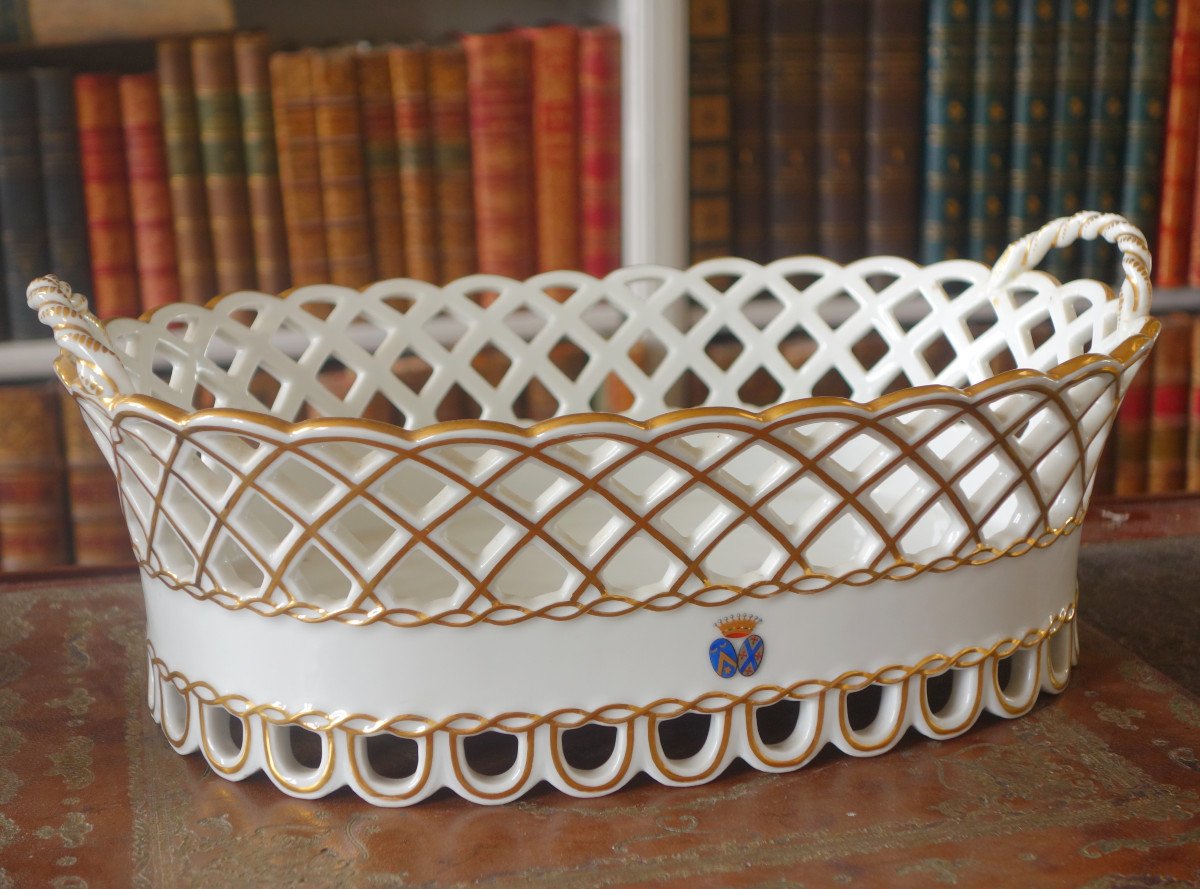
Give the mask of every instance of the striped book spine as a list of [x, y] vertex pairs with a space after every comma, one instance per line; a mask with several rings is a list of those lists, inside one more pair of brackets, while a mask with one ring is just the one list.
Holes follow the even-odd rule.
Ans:
[[970, 189], [968, 199], [968, 252], [971, 257], [989, 264], [993, 263], [1007, 244], [1007, 212], [1010, 162], [1015, 36], [1015, 8], [1008, 0], [987, 0], [976, 7], [974, 89], [971, 118]]
[[818, 39], [818, 239], [822, 255], [839, 262], [849, 262], [862, 256], [864, 205], [863, 174], [865, 146], [867, 0], [823, 0], [820, 13], [820, 33]]
[[92, 294], [85, 210], [80, 165], [72, 75], [67, 68], [34, 68], [31, 72], [34, 82], [42, 185], [50, 263], [49, 267], [81, 293]]
[[[1132, 48], [1132, 5], [1125, 0], [1099, 0], [1097, 7], [1096, 39], [1089, 141], [1086, 170], [1084, 209], [1118, 212], [1120, 200], [1125, 148], [1125, 131], [1129, 97], [1129, 67]], [[1118, 267], [1111, 247], [1097, 239], [1079, 245], [1083, 276], [1111, 282]]]
[[243, 149], [232, 38], [227, 35], [195, 38], [190, 45], [201, 152], [218, 289], [225, 292], [256, 287], [257, 283]]
[[134, 247], [132, 217], [125, 163], [117, 79], [114, 74], [79, 74], [74, 79], [81, 166], [87, 219], [93, 288], [92, 303], [95, 313], [102, 318], [139, 315], [140, 305]]
[[1161, 199], [1157, 245], [1154, 256], [1154, 272], [1157, 286], [1168, 287], [1181, 286], [1187, 282], [1196, 180], [1198, 122], [1200, 118], [1200, 0], [1179, 0], [1174, 24], [1162, 175]]
[[475, 272], [478, 268], [476, 253], [466, 56], [461, 44], [447, 44], [430, 48], [428, 56], [431, 131], [435, 186], [437, 232], [440, 256], [440, 273], [438, 280], [445, 283]]
[[601, 278], [621, 265], [621, 95], [619, 30], [611, 26], [592, 26], [580, 30], [580, 160], [581, 270]]
[[420, 46], [398, 47], [391, 53], [391, 75], [396, 128], [400, 186], [404, 215], [406, 242], [405, 246], [410, 275], [428, 281], [438, 281], [439, 273], [437, 206], [429, 91], [429, 62], [426, 49]]
[[[404, 229], [397, 150], [397, 131], [393, 103], [393, 92], [389, 52], [386, 48], [363, 51], [357, 56], [360, 108], [367, 194], [370, 214], [373, 253], [378, 277], [384, 279], [402, 277], [406, 274], [405, 263], [406, 233]], [[424, 277], [410, 268], [407, 273], [416, 277]]]
[[245, 32], [234, 35], [234, 57], [253, 244], [257, 288], [267, 293], [280, 293], [289, 286], [290, 280], [272, 110], [269, 69], [269, 38], [263, 32]]
[[313, 49], [290, 53], [274, 53], [270, 58], [269, 65], [281, 195], [292, 286], [328, 282], [329, 272], [313, 95], [311, 57], [317, 54]]
[[970, 153], [970, 116], [974, 38], [972, 5], [961, 0], [930, 0], [928, 16], [924, 174], [925, 193], [921, 248], [922, 262], [927, 264], [964, 255], [967, 247], [967, 211]]
[[1051, 139], [1051, 112], [1054, 97], [1057, 18], [1054, 6], [1049, 0], [1019, 0], [1016, 18], [1014, 89], [1008, 208], [1008, 239], [1014, 240], [1034, 230], [1047, 221], [1047, 201], [1049, 189], [1048, 165]]
[[1185, 490], [1186, 484], [1186, 459], [1192, 325], [1190, 315], [1172, 314], [1163, 319], [1163, 327], [1151, 358], [1153, 363], [1147, 482], [1147, 493], [1161, 493]]
[[142, 310], [146, 311], [179, 300], [179, 285], [175, 238], [172, 222], [169, 180], [167, 171], [157, 76], [151, 73], [122, 75], [118, 83], [134, 231], [134, 242]]
[[1186, 490], [1190, 492], [1200, 492], [1200, 316], [1193, 316], [1191, 325], [1189, 386], [1188, 401], [1188, 429], [1186, 451]]
[[195, 104], [189, 43], [185, 40], [169, 39], [156, 44], [157, 69], [167, 160], [181, 299], [187, 302], [203, 303], [217, 295], [217, 289]]
[[479, 271], [523, 279], [533, 274], [535, 250], [532, 154], [530, 150], [531, 125], [530, 50], [527, 40], [515, 32], [465, 35], [463, 43], [467, 59], [473, 181]]
[[69, 548], [64, 530], [68, 525], [64, 498], [62, 457], [60, 452], [56, 394], [44, 384], [0, 387], [0, 456], [0, 571], [19, 571], [65, 564], [69, 561]]
[[766, 164], [769, 187], [767, 205], [768, 255], [773, 258], [817, 251], [817, 148], [816, 133], [818, 85], [817, 55], [818, 0], [766, 0]]
[[1149, 450], [1149, 431], [1152, 403], [1152, 361], [1147, 359], [1129, 384], [1118, 412], [1115, 429], [1116, 463], [1114, 493], [1120, 496], [1134, 495], [1144, 493], [1147, 480], [1147, 462]]
[[732, 124], [732, 208], [733, 246], [735, 255], [761, 262], [768, 261], [766, 222], [767, 184], [765, 163], [766, 149], [765, 114], [766, 93], [765, 86], [765, 0], [739, 0], [731, 8], [732, 58], [731, 104]]
[[91, 566], [128, 563], [134, 561], [130, 549], [130, 540], [124, 519], [114, 476], [86, 425], [79, 408], [67, 392], [60, 394], [60, 411], [64, 457], [66, 466], [68, 508], [75, 565]]
[[576, 28], [567, 24], [523, 29], [531, 47], [532, 95], [532, 126], [534, 147], [535, 227], [537, 242], [537, 270], [578, 269], [580, 264], [579, 195], [579, 36]]
[[732, 250], [732, 167], [731, 144], [732, 42], [730, 16], [731, 0], [689, 0], [689, 102], [689, 210], [690, 256], [692, 262], [730, 254]]
[[8, 302], [8, 335], [16, 339], [43, 338], [49, 333], [25, 303], [25, 291], [30, 281], [48, 270], [49, 260], [39, 158], [33, 81], [27, 71], [0, 71], [0, 217], [3, 221], [0, 237], [2, 247], [5, 296], [0, 302]]
[[346, 49], [331, 49], [311, 55], [314, 109], [330, 282], [355, 287], [363, 286], [373, 278], [370, 226], [358, 102], [358, 87], [354, 51]]

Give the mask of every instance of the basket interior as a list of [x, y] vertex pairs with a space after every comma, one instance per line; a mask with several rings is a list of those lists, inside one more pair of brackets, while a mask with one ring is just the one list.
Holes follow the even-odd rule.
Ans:
[[870, 258], [843, 267], [817, 257], [797, 257], [762, 266], [738, 259], [714, 259], [684, 271], [647, 267], [617, 271], [601, 281], [573, 271], [549, 273], [521, 282], [480, 274], [440, 288], [408, 279], [377, 283], [361, 292], [331, 285], [304, 286], [282, 298], [249, 292], [231, 294], [205, 308], [176, 303], [140, 320], [120, 319], [108, 327], [139, 394], [149, 394], [184, 410], [230, 406], [290, 420], [363, 416], [413, 429], [443, 420], [474, 418], [522, 424], [567, 414], [609, 409], [640, 420], [677, 408], [705, 405], [753, 409], [814, 395], [846, 397], [862, 403], [905, 387], [934, 383], [962, 388], [1018, 366], [1045, 371], [1084, 352], [1109, 352], [1129, 331], [1117, 330], [1117, 304], [1106, 286], [1089, 280], [1060, 284], [1045, 273], [1026, 273], [1003, 293], [987, 293], [988, 267], [961, 259], [923, 267], [895, 257]]

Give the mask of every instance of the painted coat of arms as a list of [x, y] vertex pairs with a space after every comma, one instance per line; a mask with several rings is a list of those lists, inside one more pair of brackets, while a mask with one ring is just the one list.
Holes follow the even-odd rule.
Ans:
[[709, 658], [713, 669], [721, 678], [730, 678], [739, 673], [744, 676], [752, 676], [762, 663], [765, 652], [765, 641], [754, 631], [761, 619], [747, 614], [738, 614], [723, 619], [714, 624], [723, 636], [710, 643]]

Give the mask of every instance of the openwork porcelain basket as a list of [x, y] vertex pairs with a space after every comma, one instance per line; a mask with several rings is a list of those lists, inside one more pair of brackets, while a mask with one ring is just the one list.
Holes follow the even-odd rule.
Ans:
[[[899, 258], [868, 258], [843, 267], [812, 256], [759, 265], [734, 258], [706, 261], [688, 270], [632, 267], [600, 279], [561, 271], [519, 282], [481, 274], [441, 288], [405, 279], [366, 287], [307, 286], [278, 297], [248, 291], [101, 325], [66, 284], [49, 277], [32, 283], [28, 299], [62, 347], [56, 366], [116, 473], [146, 596], [150, 708], [179, 752], [201, 751], [216, 773], [237, 780], [261, 770], [290, 795], [317, 798], [345, 785], [377, 805], [410, 805], [443, 786], [483, 804], [513, 800], [541, 780], [578, 797], [611, 793], [640, 771], [672, 786], [711, 781], [737, 756], [761, 771], [796, 770], [829, 743], [856, 757], [889, 750], [910, 726], [935, 739], [965, 732], [983, 711], [1017, 717], [1044, 691], [1061, 691], [1074, 661], [1078, 531], [1098, 458], [1123, 392], [1153, 343], [1148, 254], [1142, 234], [1120, 217], [1086, 213], [1056, 221], [1012, 245], [993, 268], [957, 259], [922, 268]], [[1062, 284], [1033, 269], [1047, 251], [1080, 238], [1105, 237], [1124, 253], [1121, 295], [1092, 280]], [[479, 418], [438, 422], [450, 401]], [[534, 402], [555, 405], [554, 418], [528, 422]], [[626, 399], [624, 416], [596, 410]]]

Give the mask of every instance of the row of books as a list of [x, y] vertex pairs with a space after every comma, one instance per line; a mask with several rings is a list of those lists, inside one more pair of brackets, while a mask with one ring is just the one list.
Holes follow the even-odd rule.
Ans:
[[407, 276], [439, 283], [479, 271], [521, 278], [552, 268], [577, 268], [602, 276], [620, 262], [620, 42], [615, 27], [552, 25], [461, 37], [441, 45], [360, 45], [272, 53], [266, 34], [253, 32], [160, 40], [155, 72], [74, 74], [61, 68], [0, 72], [0, 216], [9, 337], [24, 338], [42, 334], [22, 300], [29, 279], [51, 268], [92, 299], [101, 317], [133, 314], [176, 300], [202, 302], [222, 292], [253, 288], [272, 292], [319, 281], [358, 287], [377, 279]]
[[[844, 262], [866, 255], [895, 254], [928, 263], [961, 255], [991, 263], [1010, 241], [1056, 217], [1086, 208], [1122, 212], [1158, 243], [1158, 281], [1170, 285], [1200, 280], [1200, 233], [1192, 225], [1200, 96], [1200, 2], [1147, 0], [690, 0], [690, 75], [691, 246], [694, 259], [733, 252], [757, 259], [813, 252]], [[1089, 246], [1050, 257], [1048, 267], [1062, 279], [1084, 275], [1108, 280], [1117, 265], [1103, 248]]]

